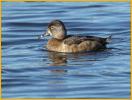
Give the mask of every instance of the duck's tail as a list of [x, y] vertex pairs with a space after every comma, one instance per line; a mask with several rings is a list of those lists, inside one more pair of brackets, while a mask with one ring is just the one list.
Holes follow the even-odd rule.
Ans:
[[108, 43], [109, 44], [112, 40], [112, 35], [110, 35], [110, 36], [106, 38], [106, 43]]

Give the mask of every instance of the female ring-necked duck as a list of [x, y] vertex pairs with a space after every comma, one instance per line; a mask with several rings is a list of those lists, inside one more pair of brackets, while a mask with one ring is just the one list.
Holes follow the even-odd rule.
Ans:
[[73, 52], [75, 53], [76, 52], [93, 51], [103, 49], [107, 48], [106, 47], [106, 43], [107, 45], [110, 39], [111, 41], [111, 36], [110, 36], [106, 38], [91, 36], [79, 36], [71, 35], [67, 35], [67, 31], [63, 22], [59, 20], [54, 20], [50, 23], [49, 23], [47, 31], [42, 35], [41, 34], [41, 38], [42, 36], [46, 36], [49, 35], [53, 37], [48, 41], [48, 42], [46, 46], [49, 51], [64, 52], [72, 53]]

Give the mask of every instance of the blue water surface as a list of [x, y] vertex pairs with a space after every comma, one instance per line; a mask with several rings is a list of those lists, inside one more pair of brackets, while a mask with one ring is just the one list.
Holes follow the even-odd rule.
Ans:
[[[129, 98], [130, 96], [130, 11], [129, 2], [76, 2], [11, 2], [3, 2], [2, 5], [2, 97], [5, 98]], [[72, 54], [59, 53], [55, 52], [50, 52], [46, 50], [45, 46], [47, 42], [50, 37], [45, 37], [45, 39], [40, 40], [36, 38], [45, 31], [47, 27], [48, 23], [55, 19], [59, 19], [64, 22], [69, 34], [74, 34], [89, 35], [105, 37], [112, 35], [112, 40], [107, 49], [103, 51]]]

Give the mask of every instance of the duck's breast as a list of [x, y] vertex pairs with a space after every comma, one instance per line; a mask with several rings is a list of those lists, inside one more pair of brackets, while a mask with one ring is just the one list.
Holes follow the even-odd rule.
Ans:
[[59, 52], [61, 47], [62, 41], [60, 40], [58, 40], [54, 38], [53, 38], [49, 40], [46, 46], [48, 50], [53, 51], [58, 51]]

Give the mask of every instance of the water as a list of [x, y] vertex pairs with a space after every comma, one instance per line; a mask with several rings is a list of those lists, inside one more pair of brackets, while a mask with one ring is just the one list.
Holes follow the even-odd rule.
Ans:
[[[87, 2], [83, 3], [79, 2], [78, 3], [72, 2], [68, 3], [64, 2], [3, 2], [2, 5], [2, 97], [5, 98], [129, 98], [130, 96], [130, 19], [129, 2], [121, 2], [117, 3], [113, 2], [106, 2], [102, 3], [96, 2]], [[39, 40], [36, 38], [45, 31], [48, 23], [54, 19], [58, 19], [62, 20], [65, 24], [69, 34], [75, 34], [90, 35], [106, 37], [112, 34], [113, 38], [107, 49], [103, 51], [96, 52], [92, 52], [73, 54], [69, 54], [52, 52], [48, 52], [44, 46], [50, 37], [46, 37], [45, 39]]]

